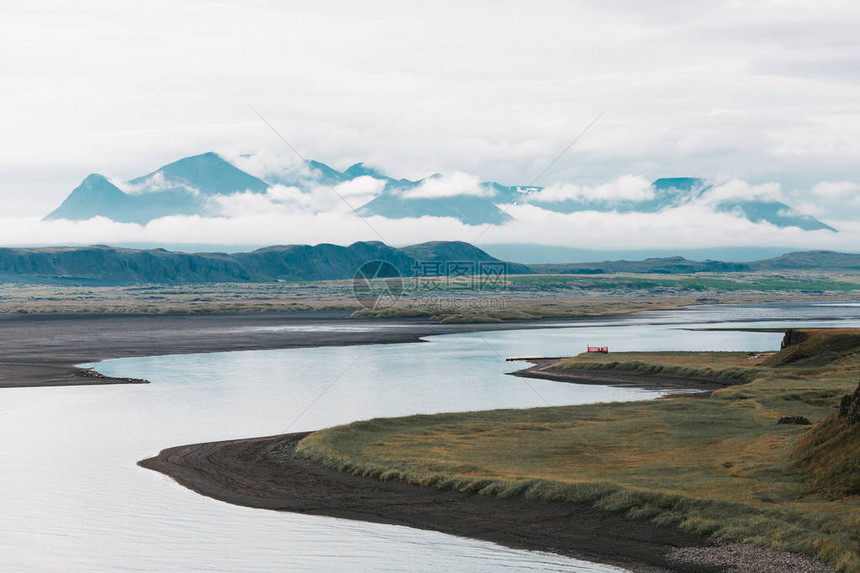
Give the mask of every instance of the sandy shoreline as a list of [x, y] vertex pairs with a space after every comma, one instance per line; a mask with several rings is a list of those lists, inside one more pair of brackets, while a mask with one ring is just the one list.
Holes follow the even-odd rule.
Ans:
[[626, 519], [622, 514], [601, 511], [586, 505], [532, 501], [522, 498], [502, 499], [417, 486], [397, 481], [383, 482], [330, 470], [311, 462], [293, 457], [295, 444], [308, 433], [181, 446], [164, 450], [158, 456], [139, 462], [141, 466], [168, 475], [184, 486], [200, 494], [236, 505], [413, 527], [494, 542], [516, 548], [545, 551], [647, 572], [667, 571], [696, 572], [718, 571], [718, 568], [678, 562], [669, 555], [674, 549], [700, 547], [707, 544], [701, 537], [644, 521]]
[[[424, 336], [469, 332], [559, 327], [573, 319], [551, 319], [489, 324], [443, 324], [425, 319], [352, 319], [349, 311], [299, 311], [295, 312], [266, 312], [223, 314], [155, 314], [133, 315], [102, 314], [30, 315], [0, 315], [0, 388], [141, 383], [147, 381], [104, 377], [75, 366], [115, 358], [230, 351], [417, 342]], [[575, 320], [604, 320], [602, 316]]]

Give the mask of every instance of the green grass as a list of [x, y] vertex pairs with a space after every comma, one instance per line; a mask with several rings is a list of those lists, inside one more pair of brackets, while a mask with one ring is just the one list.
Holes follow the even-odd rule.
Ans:
[[[733, 378], [739, 370], [748, 382], [716, 391], [710, 399], [676, 397], [652, 401], [463, 413], [373, 420], [322, 430], [303, 439], [298, 453], [334, 469], [382, 479], [403, 479], [417, 484], [502, 497], [519, 496], [550, 501], [586, 502], [605, 510], [624, 510], [630, 515], [700, 533], [819, 557], [842, 571], [860, 571], [860, 497], [857, 492], [858, 428], [846, 430], [831, 416], [841, 396], [855, 389], [860, 371], [860, 332], [815, 331], [806, 341], [771, 356], [752, 357], [746, 353], [656, 353], [625, 355], [613, 366], [613, 356], [579, 356], [571, 362], [602, 368], [663, 367], [664, 371], [693, 372], [719, 378]], [[781, 416], [805, 416], [817, 424], [814, 428], [776, 424]], [[817, 355], [814, 368], [804, 361]]]
[[615, 352], [610, 354], [588, 353], [559, 361], [552, 369], [556, 371], [575, 370], [612, 370], [638, 374], [660, 374], [678, 377], [710, 379], [730, 383], [739, 383], [748, 382], [762, 375], [760, 364], [768, 356], [757, 353], [739, 352], [675, 352], [633, 353]]
[[799, 471], [809, 476], [809, 481], [816, 490], [836, 500], [848, 497], [860, 495], [860, 447], [860, 425], [856, 424], [850, 428], [845, 428], [845, 422], [833, 413], [829, 418], [804, 435], [798, 442], [793, 453], [794, 467]]

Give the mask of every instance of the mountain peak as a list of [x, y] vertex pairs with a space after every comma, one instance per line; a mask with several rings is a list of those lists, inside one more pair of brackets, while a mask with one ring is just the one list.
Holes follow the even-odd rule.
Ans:
[[660, 178], [654, 181], [651, 185], [657, 189], [667, 189], [672, 188], [680, 190], [691, 190], [695, 187], [703, 186], [707, 186], [707, 181], [701, 178], [689, 177], [673, 177], [671, 178]]
[[88, 185], [96, 185], [106, 183], [112, 185], [107, 177], [98, 173], [91, 173], [82, 181], [81, 186]]
[[190, 189], [198, 191], [204, 195], [229, 194], [246, 191], [263, 193], [269, 188], [265, 182], [237, 168], [214, 152], [209, 152], [198, 155], [187, 157], [166, 165], [147, 175], [131, 180], [131, 184], [158, 191], [168, 189]]
[[84, 220], [99, 216], [103, 216], [117, 221], [126, 222], [128, 217], [129, 197], [103, 175], [96, 173], [90, 173], [71, 193], [59, 207], [45, 217], [46, 220], [57, 219]]
[[71, 192], [69, 199], [73, 196], [81, 196], [85, 195], [93, 197], [105, 197], [107, 198], [125, 196], [125, 193], [115, 185], [106, 177], [97, 173], [91, 173]]
[[643, 202], [637, 207], [645, 212], [658, 212], [668, 208], [677, 207], [700, 197], [712, 187], [709, 181], [700, 178], [688, 177], [675, 177], [671, 178], [661, 178], [654, 181], [651, 186], [654, 191], [654, 195], [652, 199]]
[[315, 175], [319, 175], [323, 178], [323, 182], [327, 184], [332, 184], [339, 183], [348, 179], [349, 177], [326, 164], [315, 160], [309, 160], [307, 163]]
[[390, 178], [372, 167], [367, 167], [362, 161], [349, 167], [343, 174], [353, 178], [363, 176], [368, 176], [377, 179], [388, 179]]

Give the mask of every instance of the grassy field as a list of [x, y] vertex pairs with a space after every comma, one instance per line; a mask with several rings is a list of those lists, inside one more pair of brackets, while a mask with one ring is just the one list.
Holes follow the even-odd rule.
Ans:
[[417, 317], [446, 322], [499, 322], [545, 318], [566, 318], [673, 308], [700, 303], [824, 300], [842, 300], [860, 297], [860, 273], [820, 273], [656, 275], [510, 275], [500, 284], [485, 288], [442, 278], [406, 280], [403, 296], [394, 307], [365, 309], [353, 298], [351, 280], [299, 282], [207, 284], [181, 285], [145, 285], [118, 287], [0, 284], [0, 313], [80, 313], [93, 312], [128, 313], [193, 313], [287, 311], [317, 309], [350, 310], [360, 318]]
[[736, 303], [769, 301], [844, 300], [860, 296], [860, 273], [836, 272], [786, 272], [782, 273], [704, 273], [693, 275], [509, 275], [503, 288], [479, 291], [445, 288], [444, 279], [419, 280], [415, 289], [409, 289], [397, 305], [389, 308], [359, 310], [355, 316], [378, 318], [385, 317], [425, 317], [444, 322], [500, 322], [541, 318], [565, 318], [675, 308], [698, 303]]
[[[654, 353], [575, 357], [562, 367], [616, 368], [645, 371], [657, 368], [693, 375], [722, 377], [742, 374], [748, 382], [716, 391], [709, 399], [674, 397], [652, 401], [418, 416], [360, 422], [316, 432], [299, 443], [299, 454], [335, 469], [384, 479], [403, 479], [417, 484], [497, 496], [524, 496], [541, 500], [587, 502], [605, 510], [624, 510], [633, 518], [643, 518], [697, 532], [815, 556], [846, 572], [860, 569], [860, 423], [848, 429], [835, 411], [842, 396], [854, 390], [860, 377], [860, 331], [807, 331], [807, 339], [770, 356], [744, 353]], [[813, 426], [776, 424], [782, 416], [804, 416], [813, 422]]]
[[650, 310], [668, 310], [696, 304], [696, 299], [687, 297], [624, 297], [586, 298], [582, 297], [525, 299], [486, 297], [460, 297], [454, 298], [443, 297], [416, 304], [407, 301], [392, 307], [373, 310], [362, 309], [355, 312], [354, 316], [367, 318], [422, 317], [446, 323], [499, 323], [507, 321], [579, 317], [629, 313]]
[[544, 318], [562, 318], [676, 308], [697, 303], [696, 299], [689, 297], [582, 297], [560, 292], [554, 294], [542, 291], [527, 298], [515, 298], [511, 292], [487, 292], [437, 291], [433, 297], [405, 297], [395, 307], [366, 310], [352, 297], [351, 281], [320, 281], [305, 283], [260, 283], [169, 286], [147, 285], [128, 287], [66, 287], [8, 284], [0, 285], [0, 313], [148, 313], [153, 314], [328, 310], [349, 310], [357, 318], [426, 318], [443, 322], [498, 322]]
[[860, 273], [844, 272], [816, 272], [787, 271], [776, 273], [703, 273], [680, 275], [646, 274], [574, 275], [522, 275], [511, 277], [511, 290], [541, 289], [598, 292], [617, 292], [621, 290], [664, 294], [683, 293], [689, 295], [706, 292], [717, 293], [758, 292], [806, 293], [810, 294], [852, 292], [860, 290]]
[[360, 307], [352, 297], [349, 285], [339, 282], [322, 281], [303, 283], [252, 283], [193, 285], [148, 285], [116, 287], [57, 286], [14, 284], [0, 284], [0, 313], [154, 313], [207, 313], [230, 312], [283, 311], [319, 309], [342, 309], [354, 311]]

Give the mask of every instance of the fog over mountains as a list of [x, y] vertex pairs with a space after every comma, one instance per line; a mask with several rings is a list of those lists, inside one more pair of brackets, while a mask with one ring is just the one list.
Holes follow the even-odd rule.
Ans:
[[[398, 179], [360, 163], [341, 171], [314, 160], [298, 167], [287, 167], [253, 175], [219, 155], [211, 152], [178, 160], [150, 173], [124, 183], [114, 182], [96, 173], [89, 175], [46, 219], [80, 221], [102, 216], [115, 222], [145, 224], [165, 216], [231, 217], [249, 205], [265, 208], [266, 202], [295, 203], [295, 207], [320, 212], [329, 209], [353, 209], [362, 216], [377, 216], [389, 219], [450, 218], [467, 225], [502, 225], [514, 219], [507, 211], [511, 205], [524, 206], [555, 213], [606, 212], [654, 214], [687, 205], [698, 205], [714, 213], [726, 214], [755, 223], [766, 223], [779, 228], [794, 227], [809, 231], [837, 229], [811, 216], [800, 213], [774, 196], [719, 189], [706, 180], [688, 177], [661, 178], [650, 183], [640, 178], [627, 176], [603, 186], [556, 185], [547, 187], [509, 185], [481, 181], [463, 174], [448, 176], [436, 174], [417, 180]], [[332, 194], [328, 204], [321, 204], [315, 199], [322, 191]]]
[[271, 185], [237, 168], [214, 153], [185, 158], [165, 166], [152, 173], [130, 180], [126, 186], [127, 193], [102, 175], [95, 173], [90, 175], [76, 188], [58, 208], [48, 215], [46, 219], [86, 220], [100, 216], [119, 222], [144, 224], [158, 218], [173, 215], [215, 215], [211, 201], [214, 197], [231, 195], [237, 193], [265, 193]]

